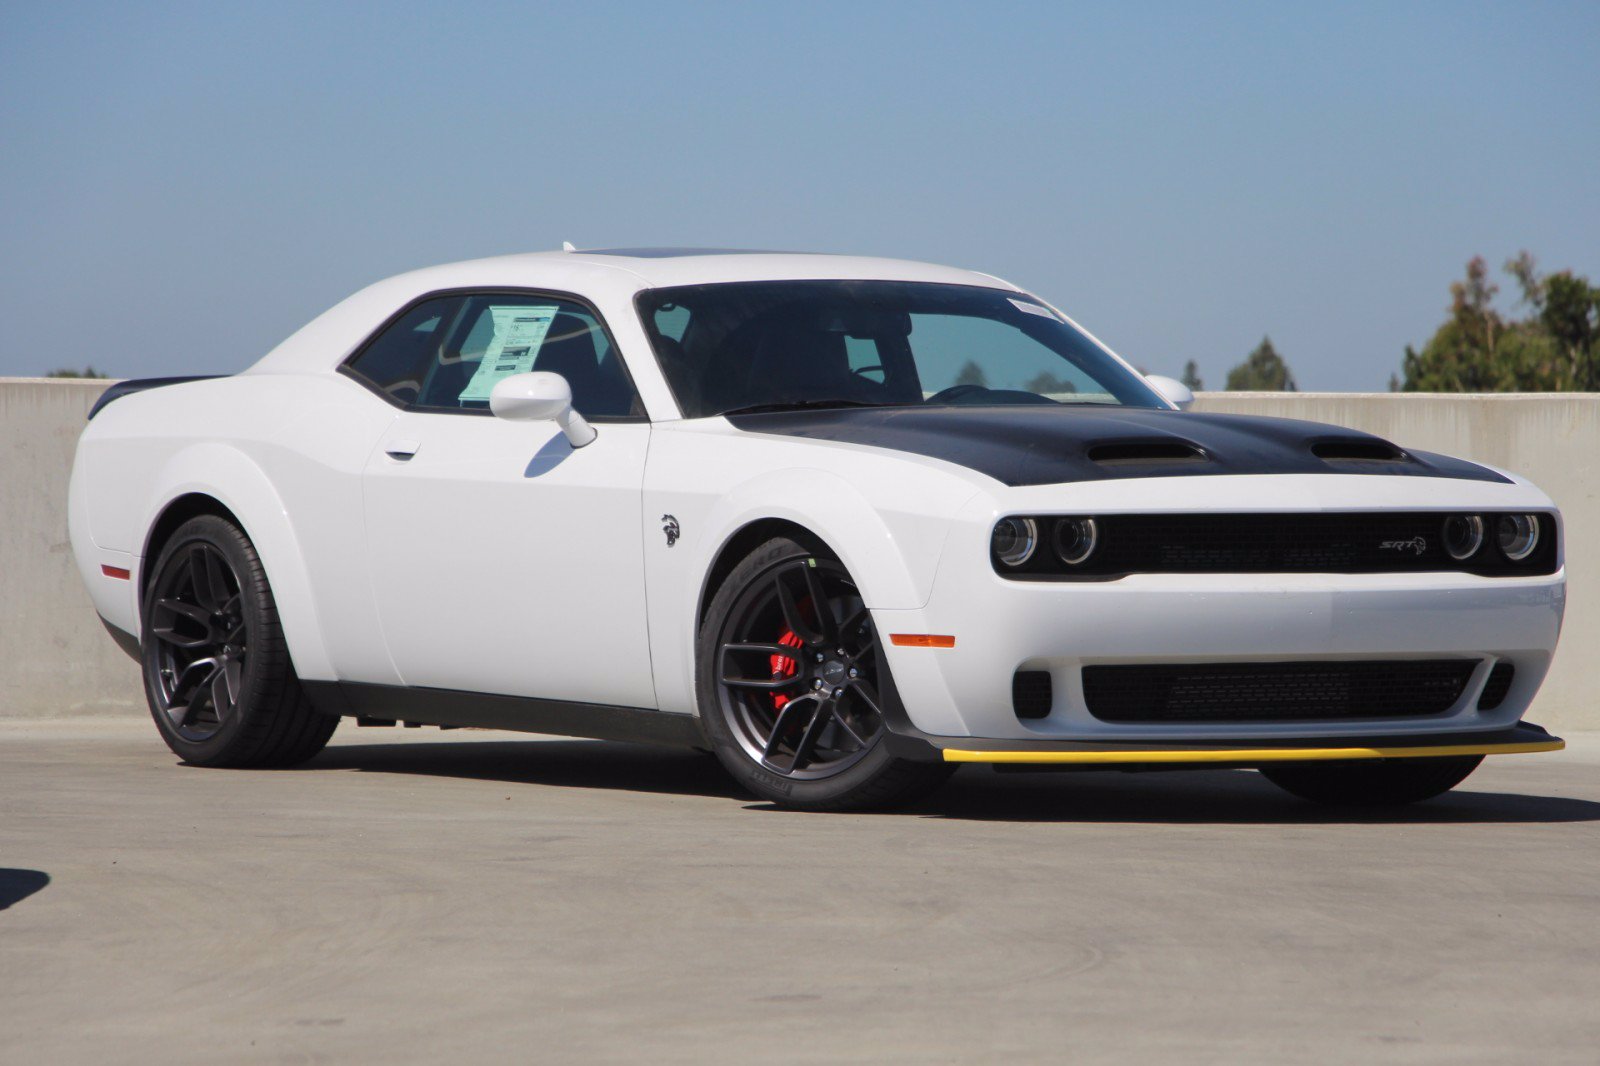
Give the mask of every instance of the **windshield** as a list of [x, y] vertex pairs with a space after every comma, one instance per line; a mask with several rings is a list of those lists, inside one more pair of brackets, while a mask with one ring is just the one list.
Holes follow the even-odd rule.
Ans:
[[1146, 383], [1054, 312], [1022, 293], [972, 286], [882, 281], [790, 281], [717, 284], [646, 290], [636, 302], [666, 376], [686, 417], [802, 407], [1091, 404], [1159, 408], [1167, 406]]

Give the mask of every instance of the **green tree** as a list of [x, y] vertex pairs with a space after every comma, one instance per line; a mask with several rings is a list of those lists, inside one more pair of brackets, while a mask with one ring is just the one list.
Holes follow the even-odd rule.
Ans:
[[108, 375], [96, 371], [91, 365], [80, 371], [68, 368], [63, 368], [50, 371], [44, 376], [48, 378], [83, 379], [106, 379]]
[[1291, 369], [1276, 350], [1267, 336], [1243, 361], [1228, 372], [1225, 388], [1229, 391], [1298, 391]]
[[1542, 277], [1532, 256], [1525, 251], [1505, 264], [1505, 271], [1519, 281], [1523, 302], [1533, 313], [1525, 319], [1507, 319], [1491, 306], [1499, 288], [1490, 279], [1483, 257], [1476, 257], [1467, 264], [1466, 278], [1452, 283], [1449, 316], [1420, 351], [1407, 345], [1402, 362], [1401, 391], [1493, 392], [1504, 391], [1592, 391], [1600, 388], [1600, 290], [1568, 270]]
[[1203, 382], [1199, 374], [1196, 361], [1192, 360], [1186, 361], [1180, 380], [1189, 389], [1194, 392], [1202, 391], [1204, 387]]
[[969, 360], [960, 368], [953, 385], [975, 385], [983, 387], [987, 387], [986, 375], [982, 367], [974, 361]]

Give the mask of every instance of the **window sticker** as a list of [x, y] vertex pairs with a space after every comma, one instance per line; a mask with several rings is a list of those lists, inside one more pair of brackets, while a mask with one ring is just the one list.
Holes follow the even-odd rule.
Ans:
[[1058, 319], [1056, 313], [1041, 305], [1013, 298], [1008, 298], [1009, 302], [1022, 311], [1054, 320]]
[[531, 370], [558, 310], [554, 305], [522, 306], [489, 306], [493, 327], [493, 335], [473, 376], [459, 395], [459, 403], [486, 402], [494, 386], [504, 378]]

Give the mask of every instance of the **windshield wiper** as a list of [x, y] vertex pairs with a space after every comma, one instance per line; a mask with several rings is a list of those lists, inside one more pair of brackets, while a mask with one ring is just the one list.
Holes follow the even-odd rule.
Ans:
[[740, 407], [721, 412], [723, 416], [733, 415], [831, 408], [868, 408], [908, 406], [906, 402], [900, 401], [876, 403], [843, 398], [813, 399], [757, 404]]

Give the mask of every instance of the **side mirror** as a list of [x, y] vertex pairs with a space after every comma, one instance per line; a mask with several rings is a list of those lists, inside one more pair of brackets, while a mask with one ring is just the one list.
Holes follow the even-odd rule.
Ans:
[[509, 376], [496, 383], [490, 393], [489, 408], [496, 417], [513, 421], [555, 421], [574, 449], [584, 447], [596, 438], [597, 432], [573, 409], [570, 385], [561, 375], [548, 372], [529, 372]]
[[1163, 375], [1146, 375], [1146, 382], [1164, 398], [1181, 410], [1188, 410], [1195, 401], [1194, 393], [1180, 381]]

